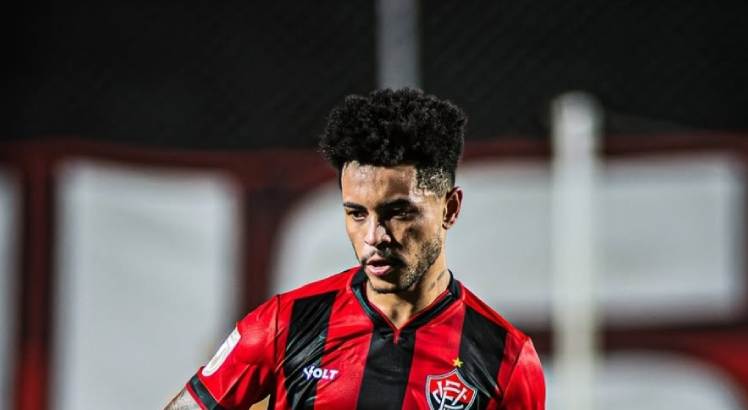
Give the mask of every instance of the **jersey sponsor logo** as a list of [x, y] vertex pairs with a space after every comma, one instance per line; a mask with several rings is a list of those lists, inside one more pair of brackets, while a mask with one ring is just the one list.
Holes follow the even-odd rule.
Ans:
[[471, 408], [477, 394], [477, 390], [466, 382], [462, 377], [457, 368], [445, 374], [435, 376], [431, 375], [427, 376], [426, 387], [426, 393], [428, 405], [431, 410], [466, 410]]
[[330, 380], [334, 380], [337, 376], [339, 372], [337, 369], [327, 369], [315, 366], [316, 365], [311, 365], [304, 368], [303, 371], [307, 380], [314, 379]]
[[241, 336], [236, 326], [207, 365], [203, 368], [202, 372], [203, 376], [209, 376], [215, 373], [220, 367], [234, 348], [235, 348], [239, 341]]

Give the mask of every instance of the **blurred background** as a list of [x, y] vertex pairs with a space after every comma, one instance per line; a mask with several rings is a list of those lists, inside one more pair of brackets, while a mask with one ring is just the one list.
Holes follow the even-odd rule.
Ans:
[[469, 114], [466, 149], [457, 180], [465, 191], [464, 211], [448, 242], [448, 261], [456, 277], [533, 338], [546, 368], [549, 409], [748, 409], [748, 318], [745, 253], [748, 134], [748, 2], [708, 2], [466, 2], [395, 0], [332, 2], [224, 2], [184, 4], [156, 0], [148, 2], [25, 2], [3, 15], [4, 80], [0, 162], [0, 408], [25, 410], [161, 408], [214, 352], [244, 313], [274, 294], [356, 264], [344, 234], [335, 175], [314, 150], [328, 111], [347, 95], [384, 87], [416, 86], [459, 105]]

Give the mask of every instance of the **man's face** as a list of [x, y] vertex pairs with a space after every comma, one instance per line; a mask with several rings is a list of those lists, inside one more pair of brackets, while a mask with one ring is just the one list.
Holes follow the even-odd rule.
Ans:
[[353, 162], [344, 167], [341, 176], [342, 197], [347, 231], [357, 257], [364, 267], [372, 290], [379, 293], [396, 293], [413, 289], [442, 253], [442, 245], [444, 237], [445, 197], [418, 187], [415, 167], [411, 165], [388, 167], [364, 165]]

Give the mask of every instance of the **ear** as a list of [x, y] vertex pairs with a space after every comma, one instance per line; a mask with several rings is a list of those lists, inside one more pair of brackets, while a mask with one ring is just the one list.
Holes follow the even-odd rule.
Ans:
[[463, 192], [460, 187], [454, 186], [446, 195], [446, 200], [443, 214], [442, 227], [446, 230], [452, 227], [458, 218], [461, 207]]

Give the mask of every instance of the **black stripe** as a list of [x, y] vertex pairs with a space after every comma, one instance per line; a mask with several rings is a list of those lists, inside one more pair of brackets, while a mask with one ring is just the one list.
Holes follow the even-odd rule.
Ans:
[[479, 393], [476, 399], [475, 404], [477, 409], [485, 409], [496, 389], [498, 372], [504, 353], [506, 330], [482, 315], [470, 307], [466, 306], [465, 314], [461, 338], [459, 358], [463, 363], [459, 370], [461, 374], [469, 384], [478, 389]]
[[453, 279], [450, 273], [449, 293], [438, 303], [422, 313], [402, 329], [397, 344], [393, 340], [393, 331], [391, 327], [377, 311], [372, 308], [365, 296], [366, 276], [363, 270], [359, 270], [351, 283], [352, 290], [366, 313], [371, 319], [374, 325], [374, 330], [372, 334], [357, 405], [357, 409], [368, 409], [401, 410], [406, 392], [413, 355], [416, 333], [416, 329], [430, 321], [453, 303], [459, 299], [460, 289], [458, 282]]
[[207, 389], [199, 379], [197, 375], [195, 375], [190, 379], [189, 384], [192, 389], [197, 395], [199, 399], [205, 407], [209, 410], [225, 410], [212, 396]]
[[370, 305], [364, 294], [366, 279], [364, 271], [360, 269], [352, 282], [352, 289], [360, 304], [373, 322], [374, 333], [372, 333], [357, 405], [357, 409], [366, 409], [401, 410], [406, 390], [413, 353], [415, 333], [401, 334], [397, 344], [393, 340], [394, 335], [392, 329], [381, 316]]
[[305, 374], [304, 369], [312, 366], [319, 367], [323, 355], [331, 309], [337, 292], [330, 292], [296, 300], [293, 305], [290, 327], [285, 349], [285, 356], [283, 365], [288, 402], [293, 409], [313, 408], [316, 397], [316, 389], [318, 380]]
[[401, 410], [407, 386], [412, 359], [415, 340], [415, 333], [401, 334], [397, 344], [393, 343], [393, 332], [381, 329], [372, 333], [367, 359], [357, 405], [357, 409], [366, 409]]
[[359, 303], [367, 315], [372, 320], [375, 329], [379, 330], [386, 333], [391, 332], [391, 328], [378, 312], [375, 311], [369, 304], [364, 294], [364, 287], [367, 279], [363, 270], [361, 268], [354, 277], [351, 284], [352, 289]]

